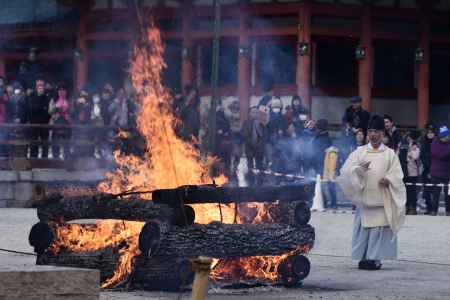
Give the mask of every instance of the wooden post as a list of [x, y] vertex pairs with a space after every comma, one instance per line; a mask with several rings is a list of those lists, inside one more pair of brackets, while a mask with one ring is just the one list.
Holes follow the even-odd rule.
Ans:
[[364, 109], [370, 111], [371, 107], [371, 96], [372, 67], [373, 56], [372, 37], [372, 24], [371, 19], [370, 8], [367, 4], [363, 9], [363, 13], [361, 19], [361, 28], [362, 26], [361, 34], [360, 45], [365, 51], [365, 57], [360, 59], [359, 60], [359, 72], [358, 79], [359, 95], [362, 99], [362, 105]]
[[424, 128], [428, 121], [429, 107], [429, 74], [430, 52], [430, 32], [429, 15], [426, 13], [421, 14], [420, 27], [421, 28], [420, 32], [419, 49], [423, 51], [423, 60], [420, 62], [416, 62], [418, 63], [417, 90], [417, 124], [418, 128]]
[[301, 98], [303, 103], [310, 111], [311, 105], [311, 55], [312, 51], [311, 38], [311, 1], [305, 0], [301, 7], [299, 14], [298, 35], [298, 46], [302, 43], [308, 46], [307, 53], [301, 53], [297, 48], [297, 76], [296, 80], [297, 86], [297, 93]]
[[193, 85], [193, 64], [192, 60], [193, 54], [193, 43], [190, 32], [191, 20], [192, 9], [192, 5], [191, 1], [184, 1], [183, 5], [182, 24], [182, 79], [181, 77], [182, 85], [182, 89], [187, 85]]
[[80, 16], [79, 27], [77, 38], [77, 48], [80, 54], [79, 56], [75, 56], [75, 61], [74, 63], [76, 67], [76, 75], [74, 87], [78, 90], [87, 84], [88, 68], [87, 42], [86, 35], [86, 18], [84, 14], [86, 11], [82, 11]]
[[238, 96], [240, 107], [240, 116], [242, 124], [247, 118], [250, 105], [250, 70], [251, 48], [249, 43], [248, 32], [248, 17], [245, 11], [244, 4], [241, 4], [240, 15], [239, 43], [238, 49], [239, 53], [238, 72]]
[[5, 58], [4, 60], [4, 58], [0, 58], [0, 76], [4, 76], [5, 78], [6, 74]]
[[213, 261], [211, 258], [201, 256], [194, 260], [193, 261], [193, 266], [196, 273], [195, 276], [192, 288], [192, 300], [205, 300], [208, 290], [208, 282], [211, 265]]

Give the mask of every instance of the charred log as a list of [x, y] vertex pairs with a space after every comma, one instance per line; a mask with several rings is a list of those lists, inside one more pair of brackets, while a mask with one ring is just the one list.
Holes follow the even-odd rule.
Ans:
[[299, 225], [303, 226], [309, 223], [311, 216], [311, 212], [308, 204], [302, 201], [296, 201], [292, 202], [282, 202], [269, 208], [271, 216], [272, 216], [275, 222], [280, 223], [286, 223], [295, 225]]
[[188, 257], [205, 256], [218, 258], [227, 257], [255, 256], [268, 255], [278, 255], [295, 250], [302, 246], [309, 248], [313, 246], [315, 236], [314, 229], [309, 225], [298, 227], [285, 224], [223, 224], [218, 222], [207, 225], [195, 224], [186, 228], [174, 226], [168, 231], [161, 227], [156, 223], [148, 224], [146, 230], [141, 231], [139, 241], [147, 241], [139, 247], [144, 254], [149, 252], [156, 256]]
[[279, 265], [277, 269], [278, 274], [284, 286], [289, 287], [293, 287], [300, 283], [304, 279], [309, 275], [310, 269], [310, 262], [305, 256], [301, 255], [293, 255], [284, 259]]
[[38, 254], [44, 253], [47, 248], [53, 243], [54, 239], [54, 234], [52, 229], [47, 223], [43, 222], [37, 222], [31, 229], [29, 235], [29, 244], [34, 247], [34, 252]]
[[176, 214], [174, 209], [164, 204], [157, 204], [152, 201], [148, 201], [137, 198], [128, 199], [122, 199], [110, 194], [99, 194], [94, 196], [64, 197], [57, 195], [36, 201], [32, 205], [37, 208], [38, 217], [42, 222], [55, 221], [67, 221], [81, 219], [120, 219], [134, 221], [145, 221], [154, 219], [167, 220], [174, 222], [176, 221]]
[[254, 202], [273, 202], [277, 200], [284, 201], [306, 201], [312, 199], [314, 191], [314, 183], [306, 183], [298, 185], [251, 187], [217, 187], [212, 185], [190, 186], [186, 186], [173, 189], [163, 189], [157, 190], [152, 193], [152, 199], [158, 203], [165, 203], [175, 205], [182, 200], [187, 204], [214, 203], [222, 203], [226, 204], [231, 203]]
[[157, 221], [158, 220], [153, 220], [146, 223], [142, 229], [139, 238], [139, 248], [142, 253], [147, 257], [151, 257], [159, 250], [161, 242], [164, 239], [170, 228], [169, 224]]
[[[191, 284], [193, 280], [194, 274], [189, 260], [184, 258], [158, 257], [147, 258], [142, 255], [135, 257], [134, 264], [135, 266], [126, 283], [128, 287], [133, 288], [151, 290], [156, 290], [177, 291], [184, 286]], [[74, 252], [63, 250], [56, 254], [48, 251], [37, 256], [37, 265], [48, 265], [72, 267], [95, 269], [99, 269], [101, 281], [105, 281], [113, 275], [119, 258], [118, 249], [108, 247], [97, 251], [83, 252]]]

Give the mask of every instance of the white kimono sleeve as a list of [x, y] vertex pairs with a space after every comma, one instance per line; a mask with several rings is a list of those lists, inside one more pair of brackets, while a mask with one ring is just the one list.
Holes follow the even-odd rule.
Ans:
[[400, 228], [403, 224], [405, 220], [406, 189], [403, 180], [403, 172], [397, 155], [392, 155], [390, 160], [390, 164], [389, 169], [385, 177], [389, 180], [390, 184], [388, 190], [385, 189], [384, 196], [385, 213], [390, 226], [395, 235], [397, 234]]
[[365, 186], [366, 178], [366, 174], [359, 165], [358, 151], [353, 151], [347, 159], [340, 171], [340, 176], [336, 180], [342, 190], [344, 194], [354, 205], [358, 206], [362, 206], [362, 193]]

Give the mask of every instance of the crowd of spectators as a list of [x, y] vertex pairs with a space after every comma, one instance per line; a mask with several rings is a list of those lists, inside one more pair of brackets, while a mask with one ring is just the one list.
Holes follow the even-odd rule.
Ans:
[[[269, 90], [261, 98], [257, 105], [250, 108], [247, 120], [239, 127], [239, 105], [237, 101], [231, 103], [226, 111], [223, 106], [218, 108], [216, 143], [215, 154], [221, 158], [224, 171], [231, 180], [235, 179], [238, 162], [241, 156], [246, 159], [248, 168], [247, 178], [248, 184], [262, 184], [267, 178], [262, 171], [302, 175], [312, 179], [319, 175], [323, 178], [322, 188], [326, 206], [336, 208], [336, 188], [334, 181], [349, 154], [358, 147], [367, 143], [367, 128], [371, 114], [363, 109], [361, 98], [357, 96], [350, 99], [351, 104], [343, 114], [340, 133], [331, 137], [329, 130], [329, 125], [326, 119], [312, 120], [308, 111], [302, 104], [302, 99], [297, 95], [292, 96], [289, 103], [283, 107], [283, 102]], [[415, 129], [400, 131], [391, 116], [384, 115], [385, 132], [383, 143], [394, 150], [399, 157], [405, 177], [407, 192], [407, 214], [417, 214], [418, 193], [421, 189], [426, 206], [426, 214], [436, 215], [442, 188], [444, 188], [446, 212], [450, 216], [450, 196], [447, 191], [450, 180], [450, 138], [449, 131], [446, 126], [437, 127], [429, 122], [423, 132]], [[276, 182], [282, 180], [290, 180], [282, 176], [278, 177], [274, 176]], [[435, 185], [421, 188], [422, 183]]]
[[[365, 144], [370, 113], [363, 109], [361, 97], [350, 98], [351, 105], [343, 112], [340, 134], [332, 137], [329, 132], [329, 125], [326, 119], [313, 120], [298, 94], [291, 96], [289, 103], [284, 102], [269, 88], [255, 106], [250, 107], [247, 120], [241, 124], [240, 104], [236, 100], [227, 106], [218, 105], [216, 115], [215, 147], [211, 150], [221, 161], [221, 169], [232, 181], [237, 179], [237, 169], [242, 157], [246, 160], [249, 171], [246, 176], [249, 184], [262, 184], [266, 178], [261, 171], [302, 175], [313, 179], [319, 174], [324, 181], [324, 192], [327, 206], [336, 207], [336, 195], [334, 181], [340, 167], [352, 151]], [[70, 93], [69, 89], [63, 82], [56, 85], [39, 76], [31, 58], [27, 64], [21, 66], [16, 80], [9, 82], [0, 76], [0, 124], [18, 124], [61, 125], [50, 129], [45, 126], [32, 126], [23, 131], [0, 129], [0, 141], [23, 138], [41, 143], [31, 143], [30, 147], [0, 143], [0, 156], [7, 156], [13, 150], [15, 156], [48, 158], [50, 154], [54, 158], [85, 156], [111, 158], [112, 150], [110, 142], [119, 136], [118, 128], [132, 129], [138, 137], [135, 123], [137, 108], [132, 93], [127, 93], [125, 88], [114, 89], [111, 84], [106, 83], [101, 89], [83, 89]], [[450, 137], [448, 127], [428, 124], [425, 131], [412, 130], [402, 133], [396, 126], [392, 116], [384, 115], [385, 131], [383, 143], [394, 150], [399, 156], [407, 185], [407, 214], [416, 214], [418, 187], [415, 183], [435, 184], [422, 188], [428, 214], [437, 215], [442, 186], [445, 191], [446, 212], [450, 216], [450, 196], [447, 191], [450, 178]], [[202, 128], [207, 127], [202, 120], [200, 112], [200, 99], [198, 89], [187, 85], [181, 93], [174, 93], [173, 112], [181, 121], [175, 132], [186, 141], [201, 140]], [[138, 151], [128, 144], [125, 148], [134, 152]], [[66, 125], [91, 125], [89, 127]], [[275, 183], [285, 179], [279, 177]], [[109, 126], [106, 130], [97, 129]]]
[[[114, 89], [108, 82], [99, 90], [82, 89], [76, 92], [70, 93], [69, 88], [63, 83], [54, 84], [37, 75], [35, 80], [29, 80], [32, 74], [24, 72], [22, 65], [19, 75], [16, 80], [8, 82], [4, 77], [0, 77], [0, 124], [15, 124], [56, 125], [49, 130], [49, 126], [31, 126], [21, 131], [16, 129], [3, 126], [0, 132], [0, 140], [4, 141], [21, 138], [40, 143], [31, 143], [30, 147], [8, 145], [8, 143], [0, 144], [0, 156], [8, 156], [13, 150], [14, 156], [36, 158], [49, 158], [49, 144], [51, 144], [50, 155], [54, 158], [63, 158], [73, 154], [77, 156], [91, 155], [96, 157], [110, 158], [112, 148], [105, 141], [114, 139], [117, 134], [119, 128], [127, 129], [135, 127], [135, 120], [136, 106], [132, 95], [127, 93], [124, 88]], [[82, 126], [70, 126], [73, 125], [89, 125], [98, 127], [93, 129], [87, 129]], [[104, 128], [110, 126], [109, 130]]]

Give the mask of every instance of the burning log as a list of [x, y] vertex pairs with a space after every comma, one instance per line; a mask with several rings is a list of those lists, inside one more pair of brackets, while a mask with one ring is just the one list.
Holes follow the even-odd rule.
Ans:
[[173, 226], [168, 230], [159, 224], [155, 222], [146, 224], [140, 234], [139, 240], [144, 242], [139, 244], [140, 250], [144, 253], [150, 253], [150, 255], [156, 255], [189, 257], [204, 256], [219, 258], [226, 257], [256, 256], [269, 255], [280, 255], [295, 250], [300, 246], [313, 246], [315, 235], [314, 230], [311, 226], [307, 225], [299, 227], [286, 224], [224, 224], [217, 222], [206, 225], [197, 224], [187, 227], [181, 227]]
[[[55, 195], [33, 202], [33, 207], [37, 208], [38, 217], [42, 222], [55, 221], [66, 221], [84, 219], [120, 219], [132, 221], [145, 221], [155, 219], [167, 220], [175, 222], [181, 218], [174, 209], [164, 204], [157, 204], [152, 201], [148, 201], [137, 198], [123, 199], [113, 195], [104, 193], [92, 196], [66, 197]], [[192, 209], [186, 208], [187, 211], [191, 211], [188, 221], [193, 222]]]
[[[133, 271], [130, 275], [126, 285], [131, 288], [150, 290], [156, 290], [177, 291], [180, 287], [192, 284], [194, 273], [190, 261], [184, 258], [158, 257], [147, 258], [142, 255], [135, 257], [134, 263], [135, 267]], [[63, 250], [55, 254], [50, 251], [38, 255], [36, 265], [48, 265], [95, 269], [99, 269], [101, 281], [104, 281], [112, 276], [116, 268], [119, 257], [118, 248], [108, 247], [100, 250], [85, 252], [75, 252]]]
[[305, 256], [301, 255], [291, 255], [284, 259], [278, 266], [277, 271], [282, 282], [284, 286], [289, 287], [293, 287], [297, 285], [300, 281], [304, 279], [309, 275], [310, 269], [310, 262]]
[[185, 186], [174, 189], [163, 189], [157, 190], [152, 193], [152, 199], [158, 203], [165, 203], [175, 205], [182, 199], [184, 204], [219, 203], [227, 204], [232, 203], [255, 202], [291, 201], [295, 201], [312, 199], [314, 191], [314, 182], [296, 185], [278, 186], [244, 187], [219, 187], [212, 185]]
[[302, 201], [294, 201], [292, 202], [281, 202], [278, 204], [276, 209], [271, 209], [271, 215], [273, 216], [274, 222], [280, 223], [284, 223], [296, 225], [305, 225], [309, 223], [311, 216], [311, 212], [308, 205]]

